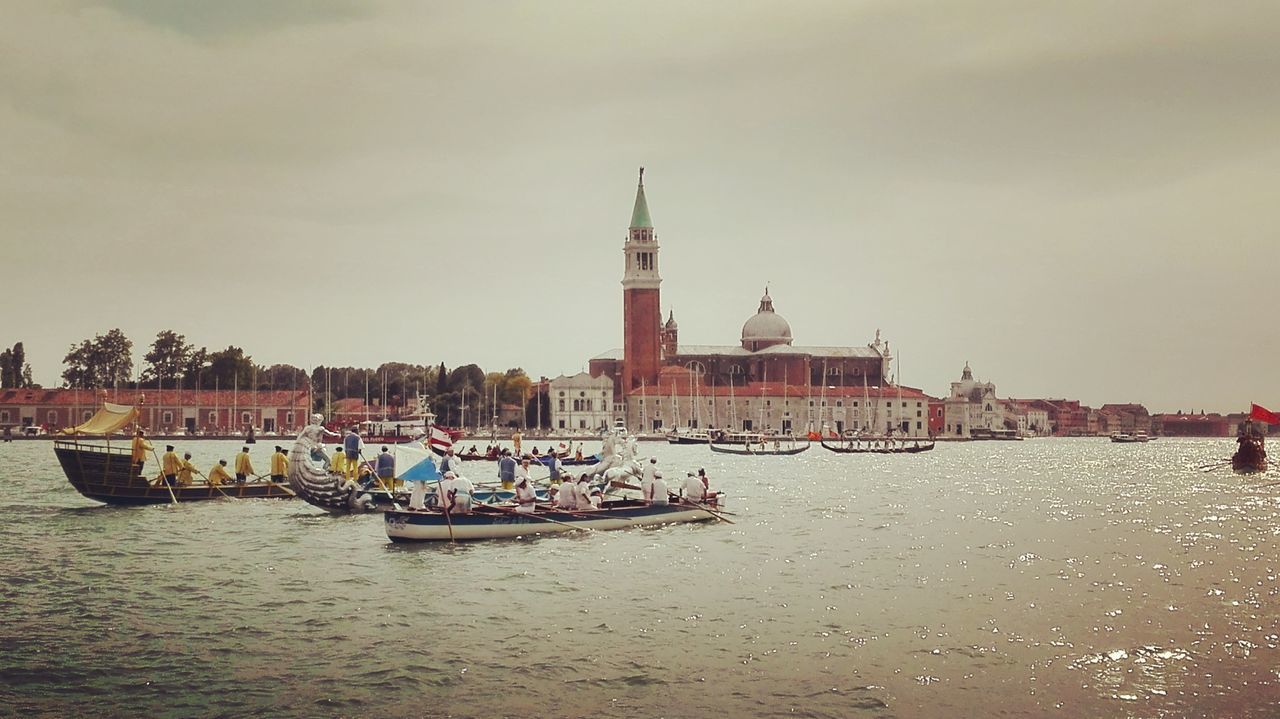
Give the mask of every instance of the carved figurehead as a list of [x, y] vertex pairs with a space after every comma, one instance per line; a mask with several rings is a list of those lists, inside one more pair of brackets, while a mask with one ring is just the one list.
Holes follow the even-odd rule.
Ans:
[[323, 448], [324, 436], [334, 434], [321, 425], [321, 415], [313, 415], [311, 424], [302, 430], [289, 453], [288, 477], [290, 485], [299, 497], [312, 504], [334, 512], [358, 512], [371, 510], [374, 504], [368, 495], [362, 494], [357, 484], [336, 473], [330, 472]]

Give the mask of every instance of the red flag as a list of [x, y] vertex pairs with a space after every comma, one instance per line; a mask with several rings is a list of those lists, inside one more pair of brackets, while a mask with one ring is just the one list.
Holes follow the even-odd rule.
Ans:
[[453, 442], [452, 436], [447, 432], [433, 425], [430, 429], [428, 440], [430, 447], [442, 451], [446, 450], [452, 446]]
[[1280, 414], [1268, 410], [1256, 404], [1252, 404], [1250, 416], [1251, 419], [1272, 424], [1280, 424]]

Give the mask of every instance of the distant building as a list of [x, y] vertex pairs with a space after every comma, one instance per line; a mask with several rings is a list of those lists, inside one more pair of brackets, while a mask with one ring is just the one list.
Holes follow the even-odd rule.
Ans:
[[1106, 434], [1124, 433], [1128, 434], [1141, 433], [1152, 433], [1152, 418], [1148, 411], [1142, 404], [1129, 404], [1105, 404], [1097, 410], [1099, 433]]
[[121, 390], [37, 389], [11, 389], [0, 391], [0, 426], [42, 426], [51, 430], [77, 425], [91, 417], [102, 401], [138, 406], [140, 410], [139, 424], [151, 433], [241, 434], [251, 427], [263, 432], [293, 433], [305, 425], [309, 415], [310, 401], [307, 391]]
[[976, 381], [967, 362], [959, 381], [951, 383], [950, 393], [944, 402], [944, 435], [955, 437], [971, 437], [974, 429], [991, 430], [1016, 429], [1016, 421], [1011, 421], [1004, 401], [997, 397], [994, 383]]
[[553, 430], [589, 430], [593, 431], [612, 426], [614, 416], [613, 381], [607, 376], [593, 377], [585, 371], [572, 376], [560, 376], [549, 381], [548, 398], [550, 402], [550, 425]]
[[1179, 412], [1172, 414], [1157, 414], [1152, 417], [1152, 424], [1157, 434], [1168, 436], [1186, 436], [1219, 437], [1234, 436], [1235, 428], [1230, 418], [1217, 413], [1185, 413]]
[[836, 432], [858, 428], [881, 432], [889, 428], [916, 436], [928, 435], [927, 396], [917, 389], [895, 386], [889, 380], [891, 357], [888, 343], [878, 338], [864, 346], [795, 346], [789, 323], [777, 313], [767, 287], [756, 311], [744, 324], [737, 345], [689, 345], [680, 342], [678, 325], [671, 311], [664, 323], [660, 313], [659, 245], [647, 204], [642, 171], [624, 250], [623, 299], [623, 348], [594, 357], [589, 364], [590, 377], [608, 377], [613, 383], [613, 413], [636, 431], [658, 431], [677, 427], [713, 427], [749, 431], [769, 430], [800, 433], [823, 428]]

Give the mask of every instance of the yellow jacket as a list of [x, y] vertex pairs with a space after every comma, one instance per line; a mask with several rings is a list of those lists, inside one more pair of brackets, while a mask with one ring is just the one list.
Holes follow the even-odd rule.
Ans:
[[132, 463], [136, 464], [140, 462], [145, 462], [147, 454], [153, 449], [153, 446], [145, 437], [135, 436], [132, 443], [132, 452], [131, 459]]
[[193, 474], [197, 471], [195, 467], [189, 460], [184, 459], [180, 461], [177, 480], [179, 484], [186, 485], [191, 485], [193, 482]]
[[166, 475], [177, 474], [181, 467], [182, 461], [172, 450], [164, 454], [161, 459], [162, 463], [162, 472]]
[[270, 474], [273, 476], [280, 475], [287, 475], [288, 463], [286, 456], [282, 452], [277, 452], [272, 455], [271, 462], [271, 470]]
[[336, 450], [330, 462], [330, 472], [344, 473], [346, 468], [345, 453], [340, 445]]
[[242, 452], [236, 456], [235, 465], [235, 471], [237, 474], [254, 475], [255, 473], [249, 454], [246, 452]]
[[209, 482], [216, 485], [228, 483], [232, 481], [232, 477], [221, 463], [214, 465], [208, 473]]

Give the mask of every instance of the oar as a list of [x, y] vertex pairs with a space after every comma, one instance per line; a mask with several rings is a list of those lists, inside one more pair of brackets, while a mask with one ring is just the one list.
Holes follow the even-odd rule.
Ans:
[[1223, 465], [1232, 461], [1228, 458], [1199, 466], [1195, 469], [1203, 470], [1215, 468]]
[[437, 503], [439, 504], [441, 511], [445, 517], [450, 540], [450, 543], [456, 543], [452, 526], [450, 509], [446, 504], [447, 498], [442, 486], [442, 476], [437, 476]]
[[173, 504], [177, 504], [178, 501], [172, 487], [164, 476], [163, 464], [152, 447], [151, 452], [154, 458], [161, 469], [161, 473], [160, 477], [161, 481], [168, 490]]
[[252, 477], [257, 480], [264, 480], [269, 484], [274, 487], [280, 488], [292, 497], [297, 497], [296, 493], [291, 488], [284, 484], [276, 482], [268, 477], [258, 474], [256, 474]]
[[1212, 465], [1207, 465], [1203, 467], [1198, 468], [1200, 471], [1205, 472], [1213, 471], [1224, 467], [1230, 464], [1232, 460], [1228, 459], [1217, 463]]
[[[362, 462], [369, 465], [373, 476], [377, 479], [379, 484], [391, 499], [393, 506], [396, 510], [401, 510], [402, 508], [395, 499], [395, 495], [391, 488], [388, 488], [384, 480], [377, 473], [376, 466], [371, 463], [366, 459], [361, 449], [359, 456]], [[356, 473], [357, 479], [359, 476], [359, 467], [357, 467]], [[451, 542], [452, 540], [452, 531], [450, 526]]]
[[211, 486], [215, 488], [225, 497], [229, 499], [239, 499], [228, 494], [217, 484], [212, 483], [210, 479], [203, 473], [196, 469], [195, 472], [203, 478]]
[[560, 521], [532, 513], [525, 513], [496, 505], [487, 505], [489, 508], [509, 514], [517, 514], [522, 517], [528, 517], [560, 525], [567, 527], [574, 530], [591, 531], [591, 527], [584, 527]]
[[707, 512], [721, 521], [731, 524], [735, 524], [736, 523], [730, 520], [722, 514], [713, 510], [705, 504], [703, 504], [686, 500], [691, 504]]

